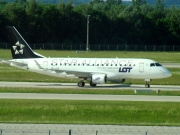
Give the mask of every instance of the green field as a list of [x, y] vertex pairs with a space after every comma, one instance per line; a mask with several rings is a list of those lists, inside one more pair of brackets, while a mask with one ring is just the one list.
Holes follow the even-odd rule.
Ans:
[[[36, 52], [41, 54], [47, 57], [76, 57], [83, 58], [81, 57], [88, 58], [117, 58], [115, 57], [122, 58], [143, 58], [152, 59], [162, 63], [179, 63], [180, 61], [180, 52], [145, 52], [121, 51], [91, 51], [89, 52], [81, 51], [81, 53], [76, 53], [76, 51], [69, 51], [51, 50], [35, 50]], [[12, 59], [10, 50], [2, 50], [1, 48], [0, 53], [0, 59]]]
[[54, 100], [8, 100], [2, 99], [4, 100], [0, 100], [0, 122], [21, 123], [50, 123], [83, 124], [114, 124], [137, 125], [169, 125], [180, 126], [180, 104], [172, 102], [173, 103], [163, 102], [129, 102], [107, 101], [76, 101]]

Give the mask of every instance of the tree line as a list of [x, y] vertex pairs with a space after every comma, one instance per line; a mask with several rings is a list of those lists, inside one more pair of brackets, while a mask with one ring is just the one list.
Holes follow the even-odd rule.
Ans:
[[132, 5], [124, 5], [121, 0], [94, 0], [87, 4], [73, 5], [71, 1], [67, 3], [62, 2], [57, 4], [45, 4], [38, 2], [34, 0], [16, 0], [12, 2], [1, 1], [0, 2], [0, 42], [4, 41], [6, 43], [7, 39], [5, 31], [5, 27], [9, 25], [16, 27], [28, 42], [33, 43], [45, 43], [49, 42], [53, 43], [74, 44], [86, 44], [87, 22], [87, 15], [90, 15], [89, 24], [89, 44], [135, 44], [158, 45], [165, 45], [169, 46], [174, 45], [180, 45], [180, 8], [171, 7], [167, 9], [164, 4], [163, 0], [156, 0], [155, 6], [150, 5], [146, 4], [146, 0], [132, 0]]
[[[165, 7], [166, 6], [172, 6], [172, 5], [176, 6], [180, 6], [180, 1], [178, 0], [164, 0]], [[68, 0], [38, 0], [38, 2], [46, 3], [47, 4], [51, 3], [52, 4], [56, 4], [60, 2], [64, 2], [67, 3], [70, 1]], [[71, 0], [73, 4], [77, 5], [87, 3], [89, 3], [94, 0]], [[155, 5], [156, 4], [156, 0], [146, 0], [146, 3], [151, 5]], [[132, 1], [131, 0], [127, 1], [129, 0], [122, 0], [122, 3], [125, 4], [131, 4]], [[8, 2], [12, 2], [14, 0], [5, 0]], [[107, 0], [102, 0], [105, 1]]]

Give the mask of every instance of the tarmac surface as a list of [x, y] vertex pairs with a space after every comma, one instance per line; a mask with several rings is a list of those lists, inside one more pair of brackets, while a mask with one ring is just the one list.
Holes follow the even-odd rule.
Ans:
[[0, 126], [0, 130], [2, 131], [2, 135], [179, 135], [180, 131], [180, 127], [164, 126], [137, 126], [117, 125], [88, 125], [68, 124], [11, 124], [1, 123]]
[[108, 101], [149, 101], [156, 102], [154, 101], [161, 102], [180, 102], [180, 97], [178, 96], [153, 96], [145, 95], [147, 96], [141, 95], [112, 95], [88, 94], [47, 94], [29, 93], [0, 93], [0, 99], [38, 99], [59, 100], [87, 100]]
[[111, 95], [87, 94], [46, 94], [28, 93], [1, 93], [0, 95], [0, 99], [39, 99], [62, 100], [94, 100], [101, 101], [99, 100], [112, 101], [141, 101], [158, 102], [180, 102], [180, 97], [178, 96], [152, 96], [134, 95]]
[[[0, 98], [3, 99], [48, 99], [73, 100], [99, 100], [118, 101], [149, 101], [168, 102], [180, 102], [180, 97], [178, 96], [160, 96], [140, 95], [111, 95], [91, 94], [53, 94], [33, 93], [0, 93]], [[137, 92], [150, 92], [156, 90], [156, 92], [162, 91], [165, 90], [174, 91], [178, 91], [180, 90], [180, 86], [176, 86], [152, 85], [152, 88], [146, 88], [145, 89], [143, 85], [120, 85], [108, 84], [104, 84], [96, 87], [86, 86], [85, 88], [92, 89], [120, 89], [118, 90], [125, 89], [133, 89]], [[26, 87], [41, 88], [55, 88], [59, 89], [64, 88], [71, 88], [84, 89], [84, 88], [80, 88], [74, 83], [47, 83], [27, 82], [0, 82], [0, 87], [13, 87], [13, 88], [17, 87], [28, 88]]]
[[149, 88], [145, 88], [145, 85], [121, 84], [99, 84], [95, 87], [91, 87], [87, 82], [85, 87], [79, 87], [78, 88], [77, 83], [52, 83], [34, 82], [0, 82], [0, 87], [16, 87], [33, 88], [55, 88], [59, 89], [64, 88], [70, 89], [68, 88], [79, 89], [120, 89], [118, 90], [123, 89], [123, 90], [125, 89], [142, 90], [175, 90], [179, 91], [180, 90], [180, 86], [168, 85], [151, 85], [151, 87]]

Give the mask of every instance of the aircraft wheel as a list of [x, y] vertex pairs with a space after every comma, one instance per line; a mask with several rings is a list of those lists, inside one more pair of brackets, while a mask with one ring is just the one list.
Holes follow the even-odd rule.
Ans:
[[145, 86], [146, 88], [150, 88], [150, 84], [146, 84]]
[[90, 81], [90, 86], [94, 87], [98, 84], [95, 84], [91, 82]]
[[78, 85], [80, 87], [84, 87], [85, 86], [85, 82], [79, 82]]

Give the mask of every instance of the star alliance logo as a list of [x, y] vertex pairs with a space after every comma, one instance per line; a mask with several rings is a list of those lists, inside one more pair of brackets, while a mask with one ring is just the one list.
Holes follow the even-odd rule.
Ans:
[[25, 46], [24, 45], [19, 43], [19, 41], [13, 46], [12, 46], [15, 52], [15, 54], [23, 54], [23, 49]]

